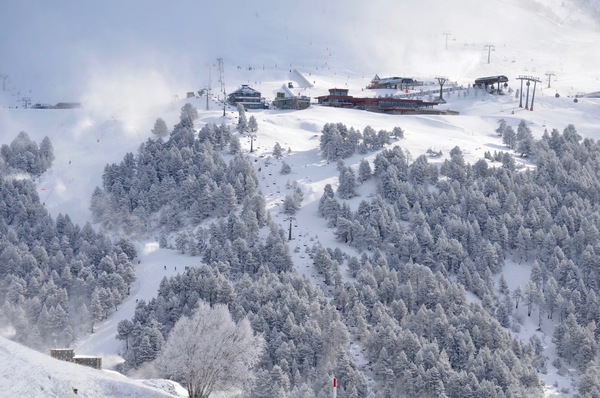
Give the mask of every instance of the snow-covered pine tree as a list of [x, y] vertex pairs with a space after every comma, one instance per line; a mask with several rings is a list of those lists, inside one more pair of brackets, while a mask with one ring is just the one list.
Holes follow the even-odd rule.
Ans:
[[280, 142], [276, 142], [273, 148], [273, 156], [277, 159], [281, 159], [283, 156], [283, 147], [278, 143]]
[[245, 134], [248, 130], [248, 122], [245, 109], [243, 105], [241, 103], [237, 103], [236, 107], [238, 112], [238, 120], [237, 129], [240, 134]]
[[356, 177], [354, 172], [350, 167], [345, 167], [340, 170], [339, 181], [337, 192], [340, 198], [345, 199], [350, 199], [358, 195], [355, 190], [356, 188]]
[[251, 133], [258, 131], [258, 124], [254, 115], [251, 115], [249, 119], [248, 120], [248, 131]]
[[169, 135], [169, 131], [167, 127], [166, 122], [161, 117], [157, 118], [151, 131], [153, 135], [157, 137], [158, 138], [163, 138], [168, 136]]
[[358, 183], [362, 183], [366, 181], [372, 176], [372, 172], [370, 164], [366, 159], [362, 159], [359, 165], [358, 174]]

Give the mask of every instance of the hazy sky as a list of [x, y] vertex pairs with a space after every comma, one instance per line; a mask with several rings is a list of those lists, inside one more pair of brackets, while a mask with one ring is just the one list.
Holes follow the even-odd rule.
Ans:
[[[260, 54], [270, 47], [270, 42], [282, 42], [277, 36], [282, 35], [293, 40], [303, 35], [308, 39], [324, 9], [318, 2], [276, 1], [245, 2], [230, 0], [182, 0], [170, 3], [152, 0], [136, 1], [107, 0], [99, 1], [87, 1], [3, 0], [0, 4], [0, 73], [7, 73], [19, 81], [42, 76], [57, 85], [67, 77], [78, 84], [97, 69], [126, 67], [131, 68], [152, 69], [159, 72], [185, 75], [200, 64], [211, 62], [217, 57], [245, 57], [253, 46]], [[351, 1], [344, 1], [344, 10], [352, 10]], [[311, 9], [298, 6], [311, 3], [318, 7]], [[343, 30], [343, 26], [337, 26], [336, 32]]]
[[[192, 85], [200, 86], [206, 78], [207, 65], [213, 63], [217, 57], [244, 62], [269, 64], [329, 59], [349, 68], [361, 68], [368, 73], [384, 70], [412, 73], [417, 69], [433, 75], [446, 68], [445, 74], [459, 73], [452, 70], [468, 70], [470, 64], [479, 62], [484, 41], [495, 41], [498, 45], [515, 37], [522, 21], [511, 21], [510, 8], [525, 3], [532, 7], [540, 7], [535, 0], [501, 0], [486, 2], [471, 0], [442, 1], [438, 0], [404, 1], [364, 0], [270, 0], [252, 1], [230, 0], [127, 1], [123, 0], [86, 1], [78, 0], [1, 0], [0, 5], [0, 73], [8, 74], [12, 85], [42, 102], [88, 98], [99, 90], [138, 91], [150, 86], [154, 92]], [[442, 53], [445, 31], [452, 32], [455, 43], [477, 42], [477, 48], [446, 58]], [[502, 4], [503, 12], [498, 12], [497, 4]]]

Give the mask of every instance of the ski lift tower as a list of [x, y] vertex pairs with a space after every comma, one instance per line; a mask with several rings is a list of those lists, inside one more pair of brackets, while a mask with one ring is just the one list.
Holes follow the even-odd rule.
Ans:
[[445, 50], [448, 50], [448, 37], [452, 35], [451, 34], [450, 32], [445, 32], [444, 31], [443, 36], [445, 36]]
[[438, 82], [440, 86], [440, 91], [439, 100], [440, 102], [444, 102], [443, 97], [443, 88], [444, 84], [448, 81], [448, 77], [440, 76], [435, 77], [435, 78]]
[[487, 63], [490, 64], [490, 61], [491, 51], [495, 51], [495, 45], [490, 43], [484, 45], [484, 48], [487, 48], [488, 52], [488, 54]]
[[[541, 80], [539, 78], [530, 76], [523, 76], [521, 75], [516, 79], [521, 80], [520, 99], [519, 107], [521, 108], [523, 107], [522, 103], [523, 95], [523, 81], [526, 81], [526, 86], [527, 90], [525, 108], [527, 110], [533, 111], [533, 108], [535, 96], [535, 92], [537, 84], [539, 81], [541, 84]], [[529, 106], [529, 95], [530, 87], [532, 80], [534, 84], [532, 96], [531, 106]]]
[[292, 239], [292, 222], [296, 220], [297, 219], [293, 216], [290, 216], [286, 218], [285, 221], [289, 220], [290, 224], [289, 225], [289, 231], [288, 240], [291, 241]]
[[206, 97], [206, 109], [208, 112], [209, 108], [209, 100], [211, 88], [212, 79], [211, 76], [211, 66], [209, 63], [208, 68], [208, 85], [205, 91]]
[[226, 107], [226, 103], [227, 99], [225, 90], [224, 85], [224, 68], [223, 59], [218, 57], [217, 62], [218, 60], [219, 74], [219, 80], [221, 88], [221, 92], [222, 91], [224, 96], [223, 101], [223, 117], [225, 117]]
[[556, 76], [554, 72], [550, 71], [549, 71], [544, 74], [547, 76], [548, 80], [548, 88], [551, 88], [551, 78], [552, 76]]

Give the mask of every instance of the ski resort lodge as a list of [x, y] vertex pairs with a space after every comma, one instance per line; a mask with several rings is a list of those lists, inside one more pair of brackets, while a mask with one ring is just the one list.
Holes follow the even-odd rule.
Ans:
[[237, 105], [239, 103], [243, 105], [245, 109], [266, 109], [265, 99], [262, 97], [260, 92], [252, 88], [248, 85], [244, 84], [240, 88], [233, 92], [228, 95], [228, 102], [233, 105]]
[[300, 95], [295, 95], [290, 89], [291, 83], [288, 83], [288, 85], [282, 85], [281, 89], [277, 92], [276, 97], [272, 102], [272, 107], [279, 109], [300, 110], [308, 108], [310, 105], [311, 100], [310, 97]]
[[423, 114], [445, 114], [449, 112], [435, 109], [434, 106], [439, 105], [435, 102], [429, 102], [421, 100], [392, 97], [355, 97], [348, 95], [348, 89], [333, 88], [328, 90], [330, 95], [315, 97], [320, 105], [336, 107], [362, 109], [370, 111], [394, 114], [414, 114], [418, 113]]

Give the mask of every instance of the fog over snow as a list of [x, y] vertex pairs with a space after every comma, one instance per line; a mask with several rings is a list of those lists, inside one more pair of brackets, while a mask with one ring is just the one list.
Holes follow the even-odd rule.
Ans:
[[[50, 3], [40, 0], [7, 0], [0, 3], [0, 49], [3, 55], [0, 61], [0, 73], [9, 74], [10, 88], [32, 98], [32, 102], [82, 101], [91, 107], [117, 106], [133, 99], [150, 103], [167, 100], [174, 94], [208, 84], [208, 68], [219, 57], [242, 66], [282, 68], [289, 64], [311, 66], [326, 63], [339, 73], [370, 77], [375, 73], [382, 75], [444, 75], [456, 80], [471, 79], [481, 71], [492, 72], [500, 62], [515, 62], [515, 73], [522, 73], [525, 68], [550, 68], [557, 72], [598, 74], [589, 65], [597, 65], [600, 56], [593, 46], [597, 41], [597, 15], [590, 11], [578, 12], [578, 1], [501, 0], [481, 3], [474, 0], [451, 2], [431, 0], [415, 2], [360, 1], [322, 2], [311, 0], [244, 2], [234, 0], [184, 1], [170, 7], [159, 1], [127, 2], [112, 0], [93, 3], [61, 0]], [[483, 47], [484, 43], [494, 43], [493, 63], [488, 67], [480, 63], [487, 55]], [[445, 51], [446, 32], [450, 33], [448, 51]], [[229, 89], [236, 88], [235, 82], [227, 78]], [[218, 77], [213, 69], [212, 81], [215, 85]]]
[[[296, 80], [295, 68], [315, 84], [313, 88], [301, 87], [297, 91], [315, 98], [334, 86], [351, 88], [350, 95], [358, 96], [373, 76], [408, 76], [430, 81], [440, 74], [465, 87], [479, 76], [507, 74], [511, 89], [518, 89], [517, 75], [540, 76], [534, 113], [518, 108], [514, 96], [450, 96], [442, 107], [460, 111], [461, 116], [395, 116], [314, 106], [304, 111], [252, 111], [259, 124], [255, 167], [262, 167], [260, 186], [275, 220], [288, 227], [278, 207], [285, 194], [287, 181], [298, 181], [305, 194], [290, 249], [311, 243], [316, 234], [326, 247], [340, 246], [324, 220], [316, 217], [316, 206], [326, 183], [337, 184], [337, 167], [318, 156], [318, 136], [324, 123], [341, 122], [362, 130], [366, 125], [389, 130], [398, 125], [406, 131], [402, 146], [415, 158], [429, 149], [441, 150], [445, 155], [458, 144], [470, 163], [482, 158], [485, 151], [505, 150], [494, 131], [501, 117], [515, 127], [522, 118], [527, 120], [538, 139], [546, 128], [561, 130], [571, 122], [582, 136], [600, 139], [600, 99], [572, 100], [575, 94], [600, 91], [600, 33], [599, 2], [568, 1], [502, 0], [479, 2], [472, 0], [403, 2], [346, 0], [337, 2], [301, 1], [182, 1], [172, 5], [157, 1], [131, 2], [108, 0], [103, 2], [6, 0], [0, 3], [0, 76], [5, 75], [6, 91], [0, 91], [0, 145], [9, 143], [22, 129], [39, 143], [46, 134], [51, 138], [57, 156], [53, 167], [37, 181], [40, 197], [53, 216], [66, 213], [79, 224], [90, 220], [89, 203], [94, 186], [100, 185], [104, 164], [121, 161], [126, 152], [134, 152], [149, 136], [156, 117], [163, 117], [170, 129], [177, 121], [186, 92], [211, 86], [214, 95], [205, 111], [205, 97], [188, 100], [201, 112], [195, 128], [208, 123], [236, 123], [233, 109], [223, 119], [218, 97], [220, 84], [217, 57], [225, 61], [225, 88], [227, 93], [248, 82], [270, 100], [281, 85]], [[97, 333], [78, 340], [75, 346], [85, 354], [105, 356], [107, 368], [118, 362], [122, 342], [113, 339], [118, 321], [132, 316], [136, 300], [153, 298], [162, 277], [182, 271], [185, 266], [200, 266], [200, 258], [184, 257], [168, 250], [157, 249], [154, 235], [138, 239], [141, 262], [131, 295], [109, 319], [98, 325]], [[58, 396], [78, 380], [52, 370], [57, 365], [2, 340], [0, 352], [7, 361], [25, 362], [14, 369], [2, 367], [2, 389], [12, 388], [9, 380], [20, 378], [38, 383]], [[293, 151], [283, 159], [292, 166], [293, 175], [279, 176], [280, 162], [267, 166], [260, 155], [269, 156], [276, 141]], [[31, 103], [82, 102], [82, 109], [55, 111], [22, 109], [21, 96], [31, 97]], [[321, 282], [308, 269], [308, 261], [301, 252], [293, 254], [296, 268], [317, 284]], [[556, 393], [551, 384], [570, 385], [569, 377], [559, 376], [551, 371], [545, 380], [549, 397]], [[530, 269], [511, 263], [509, 285], [512, 290]], [[52, 381], [28, 379], [25, 370], [33, 368]], [[521, 336], [525, 341], [538, 326], [534, 320], [525, 326]], [[546, 87], [545, 72], [554, 71], [551, 89]], [[355, 168], [362, 157], [355, 155], [345, 163]], [[490, 64], [484, 44], [494, 44]], [[369, 194], [371, 187], [364, 186], [357, 201]], [[163, 396], [163, 391], [152, 387], [152, 395]], [[28, 388], [18, 383], [15, 394]], [[133, 391], [130, 396], [152, 396]], [[241, 142], [246, 153], [250, 142]], [[110, 375], [110, 387], [118, 376]]]

